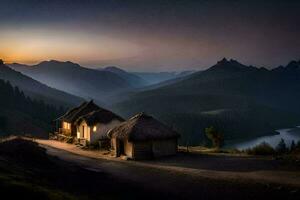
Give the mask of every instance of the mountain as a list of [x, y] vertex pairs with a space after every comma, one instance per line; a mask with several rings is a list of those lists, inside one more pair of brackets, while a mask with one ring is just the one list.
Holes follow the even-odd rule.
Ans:
[[118, 75], [119, 76], [128, 82], [131, 86], [131, 87], [136, 88], [140, 88], [150, 84], [147, 81], [140, 77], [132, 73], [130, 73], [124, 70], [114, 66], [108, 66], [103, 69], [101, 68], [97, 70], [102, 71], [106, 71], [111, 72]]
[[49, 61], [45, 61], [33, 66], [26, 66], [18, 64], [11, 64], [10, 67], [27, 75], [37, 80], [50, 86], [69, 93], [85, 98], [91, 98], [101, 102], [104, 102], [109, 96], [125, 90], [131, 89], [130, 84], [125, 80], [116, 74], [109, 71], [102, 71], [86, 68], [74, 63], [67, 61], [68, 62], [63, 62], [53, 60]]
[[272, 70], [272, 71], [276, 73], [283, 74], [286, 76], [290, 76], [290, 78], [298, 78], [300, 75], [300, 60], [298, 61], [292, 61], [286, 66], [285, 67], [281, 66], [278, 67]]
[[149, 83], [149, 85], [155, 84], [159, 84], [158, 83], [173, 79], [178, 78], [189, 75], [195, 72], [196, 71], [185, 71], [181, 72], [145, 72], [131, 72], [134, 74], [140, 77], [145, 80]]
[[112, 106], [113, 110], [127, 116], [143, 111], [153, 115], [173, 127], [182, 133], [181, 142], [183, 144], [190, 143], [199, 144], [206, 141], [204, 130], [206, 127], [215, 126], [223, 132], [226, 140], [249, 138], [267, 134], [279, 128], [283, 128], [293, 126], [300, 123], [300, 76], [296, 75], [299, 69], [296, 67], [295, 62], [279, 69], [270, 70], [244, 65], [234, 60], [223, 59], [210, 68], [204, 71], [192, 74], [186, 78], [177, 82], [151, 90], [138, 92], [132, 94], [125, 100]]
[[45, 104], [43, 100], [34, 100], [25, 95], [18, 87], [14, 87], [8, 82], [0, 79], [0, 136], [12, 134], [16, 135], [23, 134], [28, 134], [41, 137], [48, 137], [48, 134], [51, 129], [51, 121], [61, 115], [65, 111], [62, 108], [58, 109], [54, 106]]
[[0, 79], [7, 81], [9, 81], [13, 86], [17, 86], [22, 90], [24, 91], [26, 95], [28, 95], [33, 98], [37, 99], [41, 99], [50, 104], [52, 104], [62, 106], [72, 106], [77, 104], [82, 101], [82, 99], [73, 95], [63, 92], [53, 88], [48, 87], [48, 86], [37, 81], [23, 74], [12, 69], [6, 65], [2, 62], [0, 64]]
[[[139, 91], [142, 91], [151, 90], [166, 86], [173, 84], [174, 84], [183, 80], [187, 79], [194, 73], [196, 72], [191, 73], [193, 72], [190, 71], [186, 71], [186, 72], [179, 73], [177, 77], [160, 82], [146, 86], [142, 88], [141, 87]], [[201, 71], [198, 71], [198, 73], [201, 73]]]

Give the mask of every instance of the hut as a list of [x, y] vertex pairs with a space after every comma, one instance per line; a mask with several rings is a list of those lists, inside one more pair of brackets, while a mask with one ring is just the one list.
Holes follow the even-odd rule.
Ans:
[[124, 119], [112, 112], [102, 108], [97, 109], [99, 110], [93, 111], [91, 112], [78, 118], [75, 123], [77, 128], [77, 139], [79, 143], [85, 146], [89, 144], [95, 144], [99, 142], [100, 147], [105, 147], [110, 146], [110, 141], [107, 135], [108, 130], [109, 130], [115, 127], [125, 120]]
[[112, 129], [108, 132], [108, 136], [111, 140], [112, 151], [114, 152], [115, 156], [119, 156], [124, 155], [131, 159], [145, 159], [165, 156], [172, 155], [176, 154], [177, 150], [177, 142], [179, 134], [173, 130], [152, 117], [147, 115], [143, 113], [140, 113], [131, 118]]
[[77, 107], [73, 108], [67, 112], [62, 116], [55, 120], [56, 124], [56, 131], [59, 135], [60, 134], [67, 136], [75, 137], [77, 134], [77, 128], [75, 124], [75, 121], [80, 117], [93, 111], [100, 109], [100, 107], [99, 107], [91, 100], [92, 101], [82, 103], [82, 104]]

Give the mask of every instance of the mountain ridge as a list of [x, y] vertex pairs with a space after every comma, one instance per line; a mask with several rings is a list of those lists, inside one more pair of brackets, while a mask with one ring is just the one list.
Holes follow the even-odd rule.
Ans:
[[14, 69], [23, 73], [33, 78], [50, 86], [81, 97], [89, 99], [94, 99], [98, 101], [103, 103], [107, 97], [113, 94], [126, 90], [131, 89], [131, 87], [128, 82], [119, 76], [111, 72], [105, 71], [100, 71], [93, 69], [83, 67], [78, 64], [68, 61], [64, 62], [52, 60], [50, 61], [44, 61], [36, 65], [30, 67], [26, 67], [19, 64], [9, 65]]
[[34, 79], [23, 74], [22, 73], [10, 68], [10, 67], [6, 65], [2, 62], [2, 64], [0, 64], [0, 79], [7, 81], [9, 81], [12, 85], [20, 87], [25, 93], [33, 98], [45, 100], [47, 103], [54, 104], [52, 103], [62, 106], [70, 106], [78, 104], [82, 99], [73, 95], [67, 93], [50, 87], [45, 84], [41, 83]]
[[108, 71], [116, 74], [127, 81], [133, 88], [140, 88], [150, 84], [147, 81], [140, 77], [132, 73], [126, 71], [122, 69], [115, 66], [107, 66], [104, 68], [99, 68], [96, 70], [103, 71]]

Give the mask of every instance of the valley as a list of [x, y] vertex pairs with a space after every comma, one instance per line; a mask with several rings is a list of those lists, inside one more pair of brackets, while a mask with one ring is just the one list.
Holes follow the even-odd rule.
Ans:
[[[158, 79], [162, 81], [151, 85], [141, 73], [133, 73], [114, 67], [101, 68], [97, 70], [85, 68], [72, 62], [46, 61], [34, 66], [28, 66], [20, 64], [10, 64], [9, 66], [43, 83], [85, 99], [93, 99], [100, 105], [112, 110], [126, 118], [142, 111], [154, 116], [168, 125], [173, 127], [181, 133], [180, 144], [201, 145], [206, 145], [208, 142], [204, 132], [205, 127], [213, 126], [223, 132], [226, 141], [252, 138], [272, 134], [276, 134], [274, 130], [299, 125], [300, 109], [298, 102], [299, 96], [297, 92], [300, 88], [299, 62], [295, 61], [290, 62], [287, 66], [275, 68], [271, 70], [244, 65], [234, 60], [223, 59], [213, 66], [204, 71], [180, 73], [176, 76], [167, 75], [165, 79]], [[154, 73], [150, 77], [161, 76], [163, 74]]]
[[[127, 98], [111, 106], [114, 111], [128, 117], [137, 111], [142, 110], [155, 116], [182, 133], [181, 144], [189, 143], [193, 145], [200, 145], [206, 143], [204, 129], [210, 126], [217, 127], [220, 131], [224, 133], [225, 140], [240, 139], [245, 139], [272, 134], [276, 134], [275, 130], [283, 128], [296, 126], [299, 121], [300, 108], [298, 102], [299, 98], [300, 80], [299, 72], [300, 66], [299, 62], [290, 62], [287, 66], [271, 70], [244, 65], [234, 60], [223, 59], [215, 65], [204, 71], [197, 72], [177, 82], [160, 87], [144, 91], [129, 94]], [[280, 68], [281, 73], [277, 73]]]

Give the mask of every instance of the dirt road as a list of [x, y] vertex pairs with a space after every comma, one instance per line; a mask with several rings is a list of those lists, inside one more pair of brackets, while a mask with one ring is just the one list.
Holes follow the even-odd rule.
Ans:
[[[179, 154], [178, 156], [152, 161], [144, 161], [140, 162], [134, 161], [126, 161], [104, 155], [100, 152], [83, 150], [73, 145], [50, 140], [36, 140], [41, 146], [45, 147], [50, 155], [54, 155], [66, 161], [72, 162], [84, 168], [98, 172], [102, 172], [107, 173], [126, 181], [132, 181], [154, 190], [171, 192], [181, 198], [194, 198], [197, 192], [197, 197], [208, 197], [213, 198], [220, 194], [212, 191], [221, 191], [223, 195], [230, 197], [244, 197], [245, 193], [249, 199], [257, 198], [257, 195], [272, 195], [276, 196], [280, 195], [294, 197], [299, 195], [300, 185], [300, 172], [298, 168], [280, 165], [279, 161], [246, 157], [207, 155], [189, 155]], [[257, 192], [251, 192], [253, 188]]]

